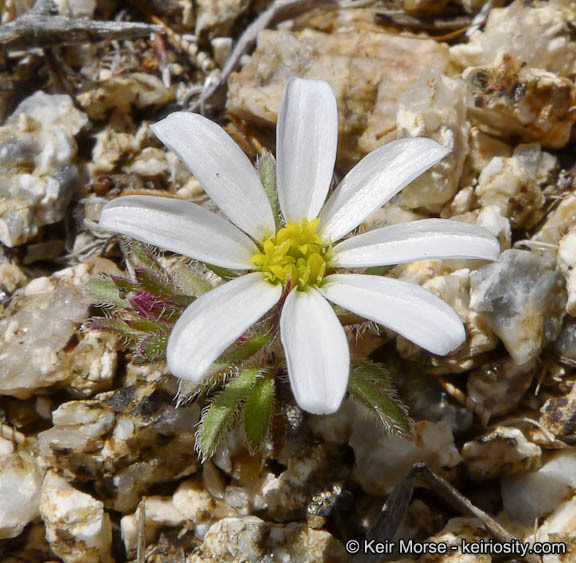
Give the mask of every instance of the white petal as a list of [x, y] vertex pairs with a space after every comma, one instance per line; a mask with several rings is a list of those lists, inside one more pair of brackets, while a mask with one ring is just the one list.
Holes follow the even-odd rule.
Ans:
[[364, 267], [397, 264], [432, 258], [466, 258], [490, 260], [497, 260], [500, 248], [497, 239], [484, 228], [457, 221], [437, 219], [422, 220], [392, 225], [370, 231], [343, 241], [334, 247], [333, 265], [343, 267]]
[[256, 171], [247, 157], [233, 140], [220, 126], [198, 114], [183, 112], [176, 112], [150, 127], [163, 143], [178, 155], [194, 175], [211, 198], [230, 219], [234, 223], [257, 240], [261, 240], [274, 232], [275, 228], [273, 213]]
[[320, 224], [324, 238], [337, 241], [361, 223], [368, 215], [388, 201], [408, 184], [447, 155], [451, 150], [430, 139], [424, 138], [404, 138], [384, 145], [368, 154], [348, 173], [327, 202], [320, 215]]
[[466, 338], [464, 326], [455, 311], [445, 302], [425, 289], [417, 285], [385, 277], [356, 274], [336, 274], [327, 277], [325, 285], [320, 289], [321, 293], [332, 302], [346, 309], [391, 329], [421, 347], [435, 354], [444, 355], [450, 352], [462, 344]]
[[305, 217], [312, 219], [316, 218], [325, 200], [331, 181], [336, 155], [338, 128], [338, 118], [336, 101], [331, 89], [327, 82], [292, 78], [286, 82], [277, 124], [277, 181], [279, 202], [283, 215], [287, 221], [299, 222]]
[[336, 315], [326, 300], [314, 288], [303, 291], [293, 290], [288, 296], [283, 307], [280, 323], [281, 339], [284, 348], [292, 391], [298, 404], [303, 410], [315, 414], [330, 414], [338, 409], [346, 392], [349, 374], [350, 360], [348, 344], [345, 333]]
[[168, 368], [174, 376], [199, 383], [216, 359], [239, 337], [277, 303], [281, 296], [282, 290], [281, 285], [272, 285], [265, 281], [260, 272], [245, 275], [216, 288], [200, 297], [188, 307], [176, 323], [169, 338], [167, 349]]
[[217, 266], [235, 269], [252, 269], [250, 259], [258, 250], [255, 244], [242, 232], [226, 220], [191, 202], [169, 198], [149, 196], [124, 196], [107, 203], [101, 213], [99, 225], [104, 229], [120, 233], [150, 244]]

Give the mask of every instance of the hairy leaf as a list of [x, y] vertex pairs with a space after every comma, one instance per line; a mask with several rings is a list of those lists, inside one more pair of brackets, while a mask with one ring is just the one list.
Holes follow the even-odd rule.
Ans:
[[225, 280], [229, 280], [234, 279], [240, 275], [240, 272], [221, 267], [206, 263], [204, 263], [207, 268], [212, 271], [216, 274], [221, 278]]
[[127, 300], [121, 297], [119, 290], [113, 280], [109, 278], [96, 278], [88, 281], [84, 289], [101, 303], [107, 305], [113, 305], [119, 307], [124, 307], [128, 306]]
[[241, 372], [212, 400], [208, 408], [204, 411], [199, 428], [197, 445], [204, 458], [210, 457], [215, 451], [219, 443], [235, 420], [243, 403], [249, 395], [261, 372], [259, 369], [249, 369]]
[[142, 332], [156, 333], [161, 332], [166, 332], [170, 328], [163, 324], [154, 321], [148, 320], [139, 320], [130, 320], [126, 321], [128, 325], [132, 330]]
[[127, 246], [127, 257], [130, 262], [135, 268], [142, 267], [154, 272], [157, 276], [161, 277], [165, 272], [157, 258], [155, 248], [134, 239], [129, 239]]
[[139, 344], [138, 351], [140, 355], [150, 361], [154, 361], [162, 359], [165, 359], [168, 339], [168, 334], [162, 335], [151, 335], [142, 339]]
[[140, 335], [140, 332], [132, 330], [128, 324], [124, 320], [101, 317], [99, 318], [93, 318], [87, 321], [84, 326], [88, 329], [103, 330], [111, 331], [120, 333], [124, 335]]
[[262, 185], [272, 208], [277, 228], [280, 224], [280, 214], [277, 196], [276, 181], [276, 162], [274, 157], [271, 153], [267, 152], [257, 161], [257, 167]]
[[227, 363], [235, 363], [247, 360], [262, 348], [266, 344], [271, 340], [271, 336], [267, 334], [256, 334], [241, 342], [237, 341], [230, 347], [218, 358], [218, 362]]
[[374, 266], [366, 269], [365, 274], [372, 275], [386, 275], [394, 266], [387, 265], [385, 266]]
[[405, 435], [409, 435], [411, 431], [411, 421], [407, 413], [407, 409], [397, 397], [391, 383], [389, 371], [381, 365], [367, 360], [354, 360], [352, 366], [348, 388], [352, 397], [378, 418], [388, 431]]
[[171, 298], [173, 295], [178, 293], [177, 289], [150, 270], [137, 268], [134, 271], [135, 276], [140, 288], [159, 298]]
[[275, 400], [275, 383], [272, 375], [265, 375], [257, 380], [244, 406], [244, 429], [245, 435], [251, 450], [257, 449], [264, 439], [268, 430]]
[[140, 286], [136, 283], [127, 278], [119, 276], [111, 276], [112, 281], [118, 289], [122, 298], [128, 293], [140, 290]]
[[179, 267], [175, 273], [175, 280], [183, 289], [186, 292], [193, 296], [198, 297], [211, 290], [212, 286], [208, 281], [188, 267]]

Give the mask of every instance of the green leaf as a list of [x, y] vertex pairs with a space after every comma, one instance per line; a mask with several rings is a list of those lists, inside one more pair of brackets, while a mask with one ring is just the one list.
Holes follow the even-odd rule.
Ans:
[[123, 337], [134, 339], [144, 338], [152, 336], [163, 336], [168, 332], [169, 328], [164, 325], [150, 321], [140, 320], [132, 320], [124, 321], [124, 320], [101, 317], [96, 317], [89, 320], [85, 326], [88, 329], [105, 330], [117, 333]]
[[140, 285], [140, 289], [144, 289], [153, 295], [160, 298], [169, 299], [174, 296], [174, 294], [179, 292], [175, 288], [170, 286], [167, 282], [150, 270], [144, 269], [135, 269], [134, 273], [138, 284]]
[[280, 224], [280, 217], [276, 185], [276, 162], [274, 157], [270, 152], [265, 152], [256, 164], [262, 185], [272, 208], [277, 228]]
[[154, 361], [165, 358], [168, 339], [167, 333], [162, 335], [152, 335], [144, 338], [139, 342], [138, 350], [140, 355], [150, 361]]
[[224, 382], [232, 376], [237, 373], [236, 369], [226, 364], [214, 362], [200, 383], [193, 382], [185, 380], [179, 380], [179, 386], [177, 394], [177, 402], [180, 404], [191, 401], [199, 397], [209, 395], [217, 388], [221, 387]]
[[270, 375], [266, 375], [257, 380], [244, 406], [244, 427], [245, 435], [251, 450], [256, 450], [265, 438], [270, 422], [275, 400], [275, 383], [274, 378]]
[[99, 303], [113, 305], [119, 307], [125, 307], [129, 306], [128, 301], [120, 296], [119, 288], [111, 278], [96, 278], [88, 281], [85, 287], [86, 292], [97, 299]]
[[218, 358], [217, 362], [228, 363], [236, 363], [247, 360], [262, 348], [266, 344], [271, 340], [271, 336], [267, 334], [257, 334], [252, 336], [245, 341], [239, 344], [234, 344], [230, 347]]
[[156, 275], [161, 276], [163, 275], [164, 271], [156, 256], [152, 247], [134, 239], [130, 239], [127, 245], [128, 251], [128, 260], [136, 267], [143, 267], [153, 271]]
[[385, 275], [395, 266], [391, 265], [386, 265], [388, 266], [376, 266], [368, 268], [364, 273], [370, 275]]
[[140, 286], [134, 282], [126, 278], [118, 276], [110, 276], [113, 282], [119, 291], [121, 296], [127, 293], [133, 292], [141, 290]]
[[212, 457], [220, 442], [233, 423], [239, 411], [242, 404], [248, 396], [261, 373], [261, 369], [249, 369], [241, 372], [216, 396], [202, 416], [198, 434], [198, 447], [204, 458]]
[[163, 324], [154, 321], [148, 320], [143, 320], [139, 319], [137, 320], [130, 320], [126, 322], [132, 330], [140, 332], [151, 332], [149, 333], [166, 332], [170, 328]]
[[377, 416], [380, 421], [389, 432], [409, 436], [411, 432], [411, 421], [408, 415], [406, 406], [398, 399], [390, 379], [390, 372], [382, 365], [366, 360], [354, 360], [352, 366], [348, 389], [354, 399], [364, 406], [368, 411]]
[[393, 393], [395, 391], [392, 382], [392, 371], [389, 366], [366, 359], [353, 359], [351, 369], [353, 373], [363, 378], [371, 381], [383, 388]]
[[205, 266], [216, 274], [223, 279], [228, 280], [235, 279], [240, 274], [236, 271], [232, 270], [213, 265], [212, 264], [204, 263]]
[[198, 297], [213, 289], [210, 283], [200, 275], [193, 271], [190, 267], [183, 266], [178, 268], [177, 268], [174, 274], [176, 282], [180, 285], [185, 292], [193, 296]]
[[104, 317], [96, 317], [91, 319], [86, 323], [85, 327], [89, 329], [102, 330], [106, 330], [126, 334], [131, 332], [130, 328], [125, 321], [121, 320], [108, 318]]
[[176, 306], [184, 308], [191, 304], [195, 299], [196, 298], [188, 295], [173, 295], [170, 299], [171, 302]]

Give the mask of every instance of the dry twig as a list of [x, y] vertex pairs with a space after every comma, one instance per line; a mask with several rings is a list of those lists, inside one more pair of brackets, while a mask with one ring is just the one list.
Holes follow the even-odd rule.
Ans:
[[162, 31], [160, 27], [148, 24], [108, 21], [96, 21], [85, 18], [70, 18], [52, 13], [51, 0], [38, 0], [33, 9], [14, 20], [6, 24], [0, 26], [0, 47], [7, 49], [47, 48], [65, 45], [98, 42], [105, 40], [131, 39], [144, 36]]
[[[396, 485], [383, 507], [380, 514], [368, 532], [366, 537], [367, 541], [373, 539], [379, 542], [392, 542], [412, 498], [416, 479], [423, 481], [435, 494], [459, 512], [478, 519], [495, 540], [502, 543], [509, 543], [516, 539], [491, 516], [474, 505], [448, 482], [434, 473], [425, 463], [416, 463], [405, 479]], [[358, 554], [352, 559], [354, 563], [374, 563], [391, 559], [385, 556], [366, 554]], [[521, 560], [531, 563], [539, 563], [539, 557], [527, 553]], [[393, 560], [396, 556], [391, 556]]]
[[459, 30], [463, 28], [467, 28], [472, 22], [471, 16], [443, 17], [421, 17], [413, 16], [401, 10], [392, 10], [378, 9], [375, 15], [377, 22], [383, 25], [421, 30], [442, 31]]
[[198, 111], [208, 99], [212, 97], [225, 83], [238, 64], [241, 58], [255, 42], [258, 34], [272, 24], [285, 19], [293, 18], [311, 9], [331, 7], [338, 7], [338, 0], [276, 0], [271, 6], [257, 17], [245, 30], [225, 64], [219, 77], [215, 81], [210, 81], [198, 100], [191, 109], [192, 112]]

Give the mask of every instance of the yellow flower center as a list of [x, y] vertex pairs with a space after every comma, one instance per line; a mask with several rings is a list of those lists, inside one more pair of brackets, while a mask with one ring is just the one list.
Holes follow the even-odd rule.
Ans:
[[268, 282], [276, 284], [281, 283], [284, 287], [290, 282], [292, 287], [298, 287], [302, 289], [307, 286], [318, 286], [326, 273], [327, 264], [332, 250], [329, 245], [324, 244], [320, 236], [316, 231], [320, 219], [309, 221], [305, 217], [300, 223], [289, 223], [274, 235], [265, 240], [262, 246], [262, 251], [254, 255], [250, 260], [256, 265], [256, 269], [263, 272]]

